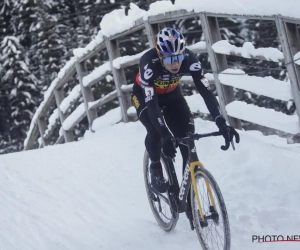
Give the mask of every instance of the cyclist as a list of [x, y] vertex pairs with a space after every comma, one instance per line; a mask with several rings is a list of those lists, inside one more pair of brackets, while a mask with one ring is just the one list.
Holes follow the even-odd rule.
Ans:
[[[133, 105], [136, 109], [138, 117], [147, 130], [147, 134], [145, 138], [145, 145], [151, 161], [150, 169], [151, 181], [152, 186], [159, 192], [166, 192], [167, 188], [167, 184], [163, 176], [162, 167], [160, 160], [161, 148], [166, 156], [174, 158], [176, 154], [176, 147], [172, 138], [186, 136], [188, 132], [194, 133], [195, 129], [192, 115], [187, 103], [180, 90], [179, 83], [182, 76], [187, 74], [191, 75], [198, 91], [203, 98], [210, 113], [223, 136], [226, 142], [230, 142], [234, 135], [239, 143], [239, 136], [235, 129], [227, 125], [225, 120], [220, 113], [218, 101], [211, 91], [208, 81], [204, 76], [201, 68], [201, 64], [195, 54], [186, 47], [184, 36], [178, 30], [171, 28], [164, 28], [157, 34], [156, 41], [156, 48], [151, 49], [142, 56], [139, 63], [139, 72], [136, 78], [131, 98]], [[183, 170], [188, 157], [188, 147], [180, 144], [179, 146], [183, 160]], [[161, 110], [164, 107], [162, 116]]]

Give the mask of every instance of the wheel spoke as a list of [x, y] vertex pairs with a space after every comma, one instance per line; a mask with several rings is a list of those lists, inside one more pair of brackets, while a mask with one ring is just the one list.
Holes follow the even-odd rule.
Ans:
[[[150, 170], [150, 161], [147, 153], [145, 153], [144, 164], [144, 177], [146, 190], [148, 197], [149, 203], [155, 218], [160, 227], [166, 231], [171, 231], [176, 225], [178, 218], [178, 213], [176, 217], [176, 214], [172, 209], [170, 199], [168, 192], [162, 194], [156, 191], [151, 185], [151, 178], [149, 168]], [[166, 170], [166, 163], [162, 160], [164, 179], [169, 180], [168, 174]]]
[[[198, 205], [194, 191], [192, 198], [192, 207], [194, 219], [195, 228], [197, 232], [198, 238], [205, 250], [211, 249], [212, 250], [228, 250], [230, 246], [230, 232], [227, 213], [222, 195], [218, 186], [214, 179], [206, 169], [202, 170], [196, 170], [196, 183], [204, 217], [206, 222], [207, 222], [206, 226], [201, 227], [200, 221], [200, 217]], [[211, 208], [212, 204], [208, 190], [205, 181], [208, 181], [211, 188], [212, 194], [214, 198], [216, 206], [215, 205], [214, 209]], [[215, 214], [215, 212], [218, 216], [218, 220], [216, 222]]]

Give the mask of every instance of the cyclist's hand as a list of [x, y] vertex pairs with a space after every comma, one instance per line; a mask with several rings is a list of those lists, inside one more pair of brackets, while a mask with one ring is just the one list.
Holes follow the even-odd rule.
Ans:
[[239, 143], [240, 139], [239, 135], [233, 127], [227, 125], [225, 120], [223, 117], [219, 117], [218, 119], [217, 117], [216, 123], [219, 128], [219, 131], [223, 136], [225, 140], [225, 146], [221, 146], [222, 151], [223, 150], [227, 150], [229, 148], [230, 144], [230, 142], [232, 142], [234, 136], [235, 138], [236, 143]]
[[163, 150], [163, 154], [164, 153], [166, 157], [170, 157], [173, 158], [175, 157], [177, 152], [176, 151], [176, 140], [173, 136], [169, 135], [169, 136], [162, 139], [163, 143], [162, 146]]

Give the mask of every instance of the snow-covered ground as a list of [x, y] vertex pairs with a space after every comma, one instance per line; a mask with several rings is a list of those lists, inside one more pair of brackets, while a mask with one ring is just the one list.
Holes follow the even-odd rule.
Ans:
[[[195, 232], [191, 231], [185, 213], [181, 215], [174, 231], [167, 233], [160, 229], [153, 216], [147, 200], [143, 181], [142, 164], [145, 130], [139, 122], [110, 124], [114, 123], [120, 118], [119, 109], [115, 109], [95, 121], [94, 126], [96, 133], [87, 132], [84, 139], [80, 141], [61, 145], [51, 146], [41, 149], [10, 154], [0, 156], [0, 249], [7, 250], [45, 250], [89, 250], [100, 249], [161, 250], [170, 249], [174, 250], [201, 249]], [[232, 249], [237, 250], [259, 249], [280, 250], [300, 250], [300, 243], [252, 243], [252, 235], [299, 235], [300, 223], [300, 172], [299, 167], [300, 145], [287, 145], [284, 139], [274, 136], [266, 137], [257, 132], [248, 132], [240, 131], [241, 143], [236, 145], [236, 152], [231, 149], [225, 152], [220, 149], [223, 138], [205, 138], [196, 143], [201, 161], [215, 177], [221, 188], [228, 210], [232, 235]], [[197, 133], [215, 131], [216, 127], [212, 122], [196, 119], [195, 124]], [[179, 178], [181, 175], [181, 159], [178, 153], [176, 163], [176, 168]]]

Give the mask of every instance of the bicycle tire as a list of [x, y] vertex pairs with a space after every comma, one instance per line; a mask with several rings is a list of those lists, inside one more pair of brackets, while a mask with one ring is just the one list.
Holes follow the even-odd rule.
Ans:
[[[194, 190], [191, 185], [191, 202], [193, 218], [195, 228], [198, 238], [203, 250], [230, 250], [231, 239], [230, 234], [230, 228], [228, 216], [227, 211], [223, 197], [219, 187], [215, 179], [207, 169], [196, 167], [195, 170], [195, 176], [199, 195], [203, 212], [207, 219], [213, 214], [210, 210], [211, 208], [208, 209], [204, 207], [211, 204], [205, 204], [205, 200], [209, 199], [207, 187], [205, 186], [201, 189], [198, 185], [198, 181], [202, 178], [208, 181], [210, 186], [212, 190], [213, 196], [215, 200], [218, 214], [218, 219], [213, 219], [207, 220], [207, 226], [202, 227], [200, 223], [200, 217], [199, 213], [198, 206], [195, 195]], [[213, 232], [213, 225], [216, 229], [216, 225], [221, 228], [221, 222], [223, 226], [223, 238], [220, 243], [222, 247], [219, 247], [218, 241], [217, 237], [210, 241], [207, 239], [207, 235], [209, 232]], [[206, 198], [201, 193], [202, 189], [204, 192], [206, 189]], [[222, 222], [220, 219], [220, 214], [222, 217]], [[218, 233], [218, 236], [222, 236], [222, 235]]]
[[[163, 194], [156, 194], [154, 193], [152, 187], [151, 189], [150, 167], [149, 169], [150, 163], [150, 159], [146, 150], [144, 154], [143, 166], [144, 180], [147, 197], [153, 214], [158, 224], [164, 231], [168, 232], [172, 231], [175, 227], [177, 223], [179, 216], [177, 209], [173, 207], [176, 206], [175, 197], [172, 197], [169, 192], [167, 192]], [[168, 207], [169, 205], [169, 214], [167, 215], [163, 214], [159, 209], [157, 206], [162, 201], [155, 201], [154, 197], [155, 198], [158, 198], [162, 200]], [[166, 163], [162, 157], [161, 160], [162, 164], [165, 169], [164, 174], [164, 176], [167, 175], [169, 181], [168, 171], [166, 171]]]

